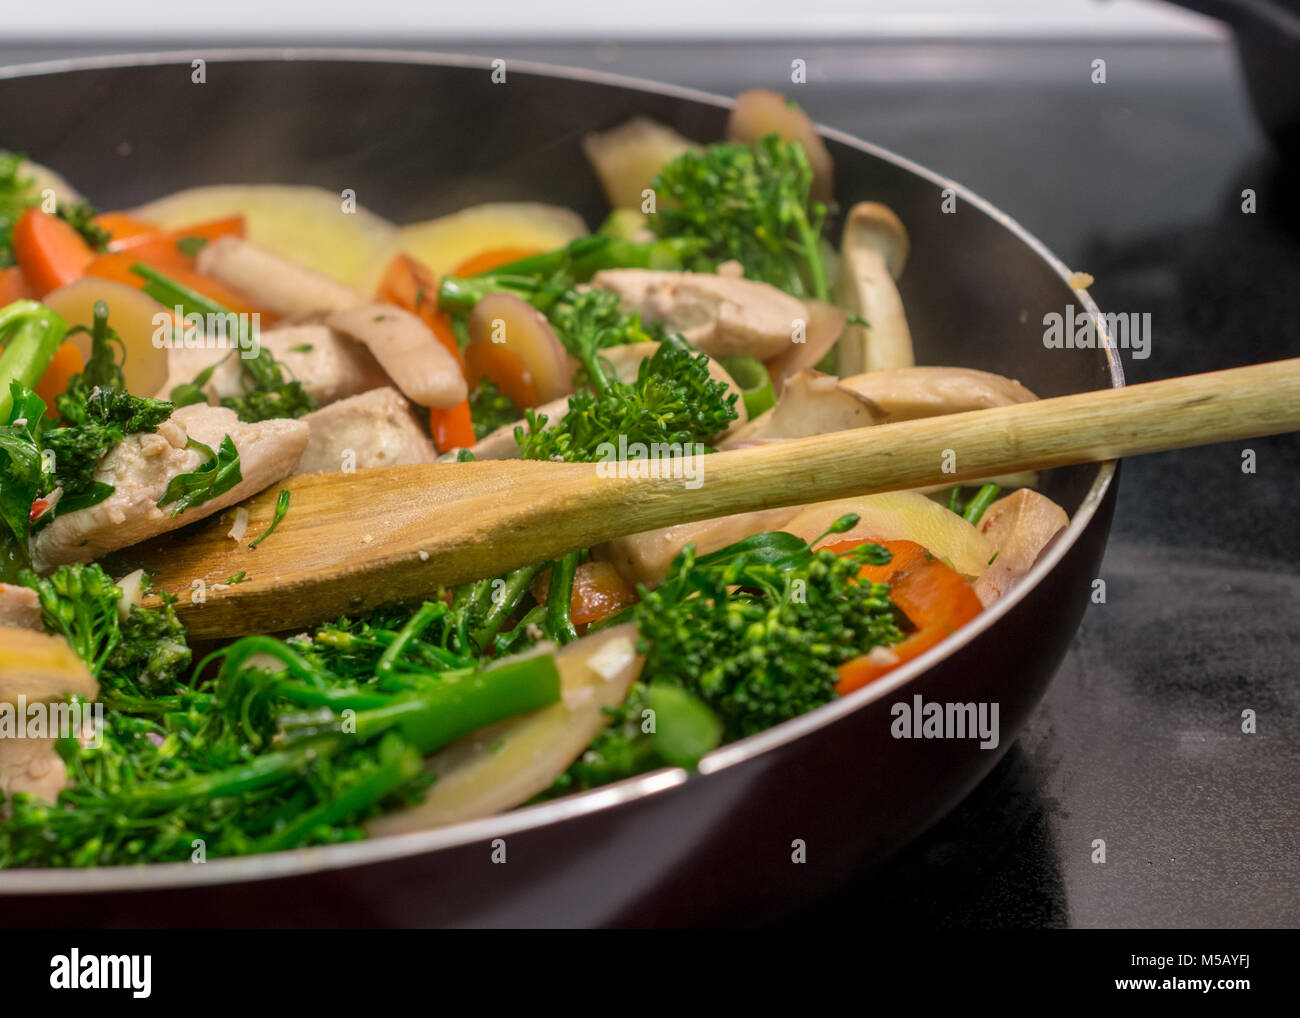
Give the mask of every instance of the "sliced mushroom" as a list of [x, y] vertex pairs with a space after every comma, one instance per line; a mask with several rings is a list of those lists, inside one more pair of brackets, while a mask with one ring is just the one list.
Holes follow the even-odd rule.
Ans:
[[614, 269], [597, 272], [591, 281], [595, 286], [617, 292], [625, 309], [639, 313], [645, 321], [663, 322], [670, 332], [678, 333], [699, 350], [720, 361], [732, 356], [748, 356], [762, 361], [787, 352], [802, 322], [806, 328], [808, 311], [801, 301], [766, 283], [731, 276], [638, 269]]
[[368, 304], [333, 312], [325, 318], [325, 324], [364, 344], [405, 395], [422, 406], [449, 409], [464, 401], [468, 392], [465, 378], [457, 361], [419, 317], [411, 313], [388, 304]]
[[[561, 682], [561, 701], [533, 713], [494, 724], [448, 745], [427, 760], [426, 769], [437, 776], [424, 801], [408, 810], [379, 817], [366, 824], [369, 834], [380, 835], [421, 830], [498, 813], [524, 802], [549, 788], [610, 721], [606, 709], [622, 703], [645, 662], [636, 649], [636, 625], [628, 622], [579, 639], [555, 654]], [[553, 644], [539, 644], [531, 653], [555, 653]]]
[[841, 310], [819, 301], [809, 301], [806, 306], [807, 316], [802, 342], [792, 343], [786, 351], [768, 360], [767, 365], [776, 392], [781, 393], [787, 379], [798, 372], [813, 368], [820, 363], [843, 333], [846, 321], [846, 314]]
[[645, 117], [636, 117], [617, 127], [605, 131], [588, 134], [582, 141], [583, 150], [595, 170], [611, 206], [615, 208], [639, 208], [643, 201], [643, 191], [651, 187], [652, 180], [663, 165], [693, 147], [691, 142], [670, 128]]
[[1070, 519], [1064, 510], [1047, 497], [1029, 489], [1021, 489], [993, 503], [980, 520], [979, 529], [989, 541], [996, 553], [991, 564], [983, 571], [973, 586], [982, 604], [987, 607], [1009, 592], [1025, 575], [1054, 536], [1068, 525]]
[[913, 345], [902, 303], [895, 282], [903, 270], [909, 250], [908, 236], [902, 223], [888, 207], [874, 202], [860, 202], [850, 209], [844, 225], [842, 244], [843, 263], [840, 287], [843, 304], [867, 321], [868, 325], [851, 325], [839, 344], [839, 372], [842, 376], [907, 367], [914, 365]]
[[870, 372], [841, 378], [840, 385], [873, 401], [885, 413], [888, 423], [1035, 401], [1038, 397], [1017, 381], [989, 372], [964, 368], [922, 366]]
[[748, 427], [735, 431], [726, 443], [726, 448], [737, 448], [766, 440], [799, 438], [872, 425], [882, 421], [885, 415], [872, 401], [840, 383], [835, 377], [811, 370], [802, 370], [787, 381], [775, 406], [753, 420]]
[[318, 312], [330, 312], [365, 304], [366, 297], [326, 275], [252, 244], [240, 237], [226, 236], [206, 244], [198, 255], [197, 266], [200, 271], [241, 292], [255, 304], [283, 316], [300, 316]]
[[739, 94], [726, 126], [726, 136], [729, 141], [751, 144], [774, 132], [786, 141], [797, 141], [801, 143], [813, 172], [812, 197], [823, 202], [829, 201], [833, 193], [833, 161], [827, 148], [808, 115], [778, 92], [758, 89]]

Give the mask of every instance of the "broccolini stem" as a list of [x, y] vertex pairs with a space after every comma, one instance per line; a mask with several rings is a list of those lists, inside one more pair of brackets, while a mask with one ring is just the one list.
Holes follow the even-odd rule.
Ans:
[[544, 567], [543, 563], [519, 568], [507, 575], [504, 586], [493, 598], [493, 606], [480, 627], [469, 636], [470, 642], [481, 650], [487, 648], [524, 595], [535, 576]]
[[982, 486], [974, 497], [967, 505], [963, 515], [964, 519], [971, 524], [977, 524], [987, 509], [997, 497], [1001, 490], [998, 485], [989, 483]]
[[547, 596], [547, 616], [544, 628], [551, 639], [562, 646], [577, 639], [578, 635], [571, 618], [571, 599], [579, 553], [575, 552], [565, 555], [553, 564]]
[[376, 676], [382, 679], [391, 675], [394, 670], [394, 664], [412, 640], [416, 639], [433, 621], [447, 614], [447, 606], [441, 602], [424, 602], [386, 649], [376, 666]]
[[422, 765], [420, 753], [395, 734], [390, 734], [379, 746], [380, 764], [375, 769], [332, 798], [297, 816], [288, 824], [263, 839], [253, 848], [253, 852], [279, 851], [300, 844], [315, 828], [333, 826], [379, 802], [401, 785], [418, 775]]

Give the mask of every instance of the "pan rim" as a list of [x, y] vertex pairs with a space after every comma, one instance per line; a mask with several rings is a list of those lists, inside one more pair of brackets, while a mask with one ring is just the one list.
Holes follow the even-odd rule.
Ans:
[[[700, 762], [698, 778], [679, 768], [665, 768], [558, 800], [430, 830], [383, 836], [349, 843], [214, 860], [200, 865], [183, 862], [81, 869], [17, 869], [0, 872], [0, 896], [14, 896], [156, 891], [304, 876], [422, 855], [573, 819], [657, 794], [739, 764], [818, 731], [896, 691], [988, 630], [1020, 603], [1062, 559], [1088, 527], [1115, 477], [1116, 461], [1102, 462], [1083, 500], [1060, 537], [1010, 594], [945, 640], [877, 682], [767, 730], [716, 749]], [[492, 58], [452, 53], [356, 47], [290, 47], [280, 46], [169, 50], [58, 59], [0, 67], [0, 80], [97, 70], [187, 63], [198, 58], [213, 62], [372, 62], [422, 66], [490, 69]], [[965, 186], [885, 148], [823, 124], [814, 125], [821, 136], [881, 160], [943, 188], [952, 188], [957, 197], [1003, 227], [1058, 275], [1093, 320], [1107, 363], [1112, 389], [1125, 386], [1122, 364], [1098, 307], [1087, 291], [1072, 286], [1070, 269], [1020, 223]], [[511, 59], [508, 67], [522, 73], [658, 94], [726, 110], [734, 100], [702, 90], [590, 69]]]

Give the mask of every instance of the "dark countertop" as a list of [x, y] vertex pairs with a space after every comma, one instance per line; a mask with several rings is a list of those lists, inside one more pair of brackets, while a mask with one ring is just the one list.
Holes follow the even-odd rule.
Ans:
[[[1050, 692], [1008, 756], [958, 809], [897, 858], [790, 922], [850, 922], [867, 914], [908, 928], [1039, 926], [1227, 927], [1300, 926], [1300, 682], [1300, 537], [1295, 518], [1300, 499], [1300, 438], [1294, 435], [1137, 459], [1125, 463], [1104, 571], [1107, 603], [1092, 605]], [[1092, 292], [1104, 311], [1151, 313], [1150, 359], [1123, 358], [1130, 382], [1296, 355], [1300, 340], [1300, 200], [1255, 125], [1230, 44], [1089, 42], [555, 46], [426, 44], [423, 48], [584, 65], [723, 92], [758, 86], [787, 90], [820, 122], [858, 134], [965, 183], [1017, 219], [1071, 266], [1097, 277]], [[92, 45], [43, 50], [0, 45], [0, 65], [103, 50]], [[808, 61], [808, 85], [790, 87], [788, 71], [794, 56]], [[1091, 60], [1107, 60], [1107, 84], [1090, 82]], [[1242, 189], [1256, 191], [1258, 213], [1242, 214]], [[1240, 731], [1245, 708], [1257, 712], [1257, 734]], [[1106, 842], [1106, 865], [1091, 863], [1094, 838]], [[132, 49], [214, 46], [208, 39]], [[1256, 473], [1241, 470], [1246, 447], [1256, 452]]]

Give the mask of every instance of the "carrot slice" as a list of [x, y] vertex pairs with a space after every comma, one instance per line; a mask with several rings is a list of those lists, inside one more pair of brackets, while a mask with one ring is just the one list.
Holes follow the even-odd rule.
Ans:
[[[837, 692], [843, 695], [872, 682], [932, 647], [980, 613], [982, 606], [971, 584], [962, 576], [913, 541], [874, 541], [892, 552], [893, 560], [884, 566], [864, 566], [859, 573], [860, 579], [890, 584], [890, 598], [916, 628], [904, 640], [887, 648], [890, 658], [884, 659], [863, 654], [840, 665]], [[860, 542], [851, 541], [826, 546], [839, 554], [857, 546]]]
[[20, 217], [13, 229], [12, 242], [16, 257], [26, 279], [39, 298], [46, 294], [81, 277], [95, 256], [92, 249], [75, 229], [64, 221], [37, 208], [28, 208]]
[[151, 258], [144, 259], [133, 248], [124, 251], [112, 252], [98, 256], [87, 266], [85, 274], [124, 284], [139, 289], [145, 285], [146, 280], [131, 270], [132, 265], [144, 262], [183, 285], [238, 313], [259, 313], [261, 327], [266, 328], [278, 321], [278, 316], [250, 303], [243, 294], [208, 276], [203, 275], [193, 268], [194, 260], [177, 251], [165, 255], [160, 253]]
[[34, 392], [50, 407], [54, 406], [55, 398], [64, 393], [71, 378], [84, 370], [84, 361], [78, 348], [74, 343], [65, 341], [56, 350], [50, 364], [34, 388]]
[[111, 211], [98, 214], [91, 220], [94, 224], [107, 232], [110, 238], [108, 250], [118, 250], [127, 241], [149, 235], [155, 235], [162, 231], [157, 225], [137, 219], [129, 213], [118, 211]]
[[193, 268], [194, 253], [186, 251], [186, 241], [199, 241], [208, 242], [224, 236], [245, 236], [245, 222], [242, 214], [205, 222], [177, 230], [163, 231], [155, 229], [150, 232], [134, 234], [110, 245], [110, 251], [132, 251], [139, 260], [153, 264], [155, 259], [167, 259], [177, 254], [188, 259]]
[[457, 266], [451, 275], [461, 277], [481, 274], [518, 260], [538, 254], [543, 252], [536, 249], [514, 248], [488, 249], [471, 257]]
[[0, 307], [4, 307], [17, 300], [34, 298], [35, 294], [28, 283], [21, 267], [17, 266], [0, 269]]
[[452, 408], [443, 410], [430, 408], [430, 425], [434, 441], [439, 451], [444, 452], [456, 448], [468, 448], [474, 445], [477, 440], [473, 427], [471, 411], [468, 401], [464, 401]]

